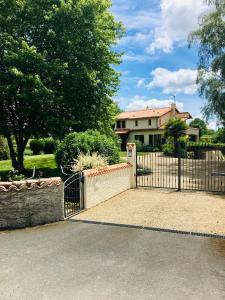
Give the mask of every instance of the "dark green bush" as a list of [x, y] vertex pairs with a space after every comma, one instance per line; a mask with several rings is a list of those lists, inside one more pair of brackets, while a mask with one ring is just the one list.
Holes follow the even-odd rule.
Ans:
[[42, 139], [43, 145], [43, 152], [46, 154], [53, 154], [56, 150], [57, 142], [51, 137], [47, 138]]
[[163, 154], [167, 156], [173, 156], [175, 151], [174, 150], [174, 145], [171, 143], [166, 143], [168, 144], [164, 144], [162, 148]]
[[96, 152], [107, 158], [108, 164], [114, 164], [119, 163], [120, 159], [120, 149], [117, 141], [114, 137], [108, 136], [101, 134], [97, 131], [93, 130], [89, 130], [82, 133], [74, 133], [68, 134], [62, 142], [58, 144], [55, 157], [57, 162], [58, 166], [62, 165], [62, 166], [70, 168], [71, 165], [74, 159], [78, 157], [79, 153], [92, 153]]
[[43, 151], [44, 145], [43, 140], [41, 139], [34, 139], [30, 141], [30, 148], [33, 153], [33, 155], [38, 155]]
[[179, 149], [179, 145], [171, 141], [173, 140], [169, 140], [166, 144], [163, 145], [162, 150], [162, 151], [165, 156], [178, 157], [178, 151], [180, 151], [180, 153], [179, 154], [181, 158], [185, 158], [187, 157], [187, 153], [186, 144], [184, 141], [180, 142], [180, 147]]
[[0, 162], [1, 160], [5, 160], [9, 159], [9, 150], [6, 139], [2, 136], [0, 136]]
[[142, 152], [160, 152], [161, 151], [160, 147], [153, 146], [147, 145], [143, 145], [141, 149]]
[[196, 159], [198, 159], [202, 157], [202, 153], [206, 151], [213, 150], [220, 150], [224, 156], [225, 154], [225, 144], [221, 143], [216, 143], [218, 144], [212, 143], [198, 143], [194, 142], [192, 143], [188, 143], [186, 147], [188, 152], [193, 152]]
[[138, 152], [141, 151], [142, 151], [143, 147], [143, 145], [141, 141], [139, 140], [132, 140], [130, 141], [128, 142], [130, 143], [132, 143], [136, 144], [136, 148]]

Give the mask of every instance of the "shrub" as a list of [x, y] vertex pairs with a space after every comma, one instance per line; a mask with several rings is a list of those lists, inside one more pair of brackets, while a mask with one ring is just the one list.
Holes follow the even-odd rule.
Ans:
[[44, 145], [43, 140], [39, 139], [34, 139], [30, 141], [30, 146], [31, 150], [33, 153], [33, 155], [39, 155], [43, 150]]
[[46, 138], [42, 140], [43, 142], [43, 152], [46, 154], [53, 154], [56, 150], [57, 142], [51, 137], [47, 138]]
[[80, 153], [78, 156], [78, 158], [74, 160], [74, 165], [72, 165], [72, 170], [73, 172], [77, 172], [89, 169], [99, 168], [107, 166], [107, 159], [97, 153], [95, 153], [89, 154], [91, 153], [86, 154]]
[[[167, 143], [162, 146], [162, 150], [164, 155], [174, 157], [178, 157], [178, 155], [179, 153], [181, 158], [185, 158], [187, 157], [186, 142], [186, 138], [180, 138], [179, 141], [180, 145], [180, 149], [179, 151], [178, 145], [179, 144], [175, 143], [173, 138], [172, 137], [168, 138]], [[180, 153], [177, 152], [180, 151]]]
[[173, 156], [175, 151], [174, 146], [172, 143], [166, 143], [168, 144], [164, 144], [162, 148], [163, 154], [167, 156]]
[[6, 140], [3, 136], [0, 136], [0, 162], [1, 160], [5, 160], [9, 159], [9, 150]]
[[142, 152], [160, 152], [160, 147], [153, 146], [147, 145], [143, 145], [141, 149]]
[[136, 145], [137, 152], [138, 151], [142, 151], [143, 145], [141, 141], [139, 140], [132, 140], [128, 142], [131, 143], [137, 144]]
[[20, 172], [14, 169], [13, 169], [9, 172], [8, 179], [10, 181], [22, 181], [26, 179], [26, 176], [22, 174], [18, 173]]
[[62, 166], [70, 168], [73, 162], [75, 158], [76, 160], [81, 152], [85, 154], [89, 153], [91, 154], [96, 152], [101, 155], [107, 159], [108, 164], [114, 164], [119, 163], [120, 159], [120, 149], [117, 142], [115, 138], [101, 134], [95, 130], [89, 130], [82, 133], [71, 133], [67, 135], [63, 141], [57, 147], [56, 154], [55, 158], [58, 165], [62, 165]]

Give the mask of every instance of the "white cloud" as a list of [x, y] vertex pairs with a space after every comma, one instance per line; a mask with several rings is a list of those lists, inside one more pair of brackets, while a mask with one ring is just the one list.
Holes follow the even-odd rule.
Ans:
[[154, 39], [146, 50], [149, 54], [154, 54], [156, 50], [162, 50], [168, 53], [172, 51], [176, 43], [178, 46], [186, 41], [189, 34], [198, 27], [200, 17], [207, 13], [211, 9], [204, 0], [161, 0], [161, 9], [160, 26], [156, 26], [154, 33]]
[[156, 68], [156, 69], [152, 71], [153, 79], [147, 86], [149, 88], [162, 88], [163, 92], [163, 93], [167, 94], [178, 93], [191, 94], [195, 94], [197, 90], [197, 86], [196, 82], [197, 78], [197, 70], [187, 69], [180, 69], [176, 71], [170, 71], [164, 68]]
[[142, 63], [146, 63], [148, 61], [152, 61], [156, 59], [156, 57], [154, 57], [154, 58], [148, 55], [136, 54], [131, 51], [126, 52], [122, 57], [122, 60], [125, 61], [135, 62]]
[[139, 79], [136, 86], [138, 88], [145, 86], [145, 79], [143, 78], [141, 79]]
[[[172, 98], [171, 100], [167, 99], [163, 100], [153, 99], [147, 99], [146, 97], [140, 96], [135, 96], [128, 105], [126, 109], [127, 110], [131, 111], [134, 110], [144, 109], [148, 106], [150, 108], [158, 108], [169, 107], [173, 102]], [[182, 110], [183, 108], [183, 103], [179, 102], [177, 102], [177, 105], [178, 109]]]

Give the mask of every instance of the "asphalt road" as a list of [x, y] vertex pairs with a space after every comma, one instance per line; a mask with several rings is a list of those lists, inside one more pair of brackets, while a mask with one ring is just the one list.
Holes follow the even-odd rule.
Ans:
[[102, 225], [85, 224], [69, 221], [59, 224], [29, 229], [0, 233], [0, 299], [4, 300], [11, 299], [82, 299], [86, 300], [93, 299], [103, 300], [108, 299], [191, 299], [225, 299], [225, 240], [200, 237], [195, 237], [130, 228]]

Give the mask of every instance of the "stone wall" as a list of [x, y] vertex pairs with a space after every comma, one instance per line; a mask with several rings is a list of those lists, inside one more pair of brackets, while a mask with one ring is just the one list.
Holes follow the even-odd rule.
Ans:
[[48, 178], [50, 179], [30, 180], [22, 182], [15, 182], [11, 183], [7, 182], [0, 182], [0, 229], [15, 228], [23, 228], [28, 226], [32, 226], [56, 222], [64, 219], [63, 185], [60, 178]]
[[124, 163], [116, 165], [110, 166], [100, 169], [96, 169], [84, 171], [84, 178], [85, 176], [84, 185], [84, 208], [88, 209], [98, 204], [111, 198], [112, 197], [129, 189], [132, 188], [132, 182], [134, 174], [133, 173], [133, 167], [128, 163]]

